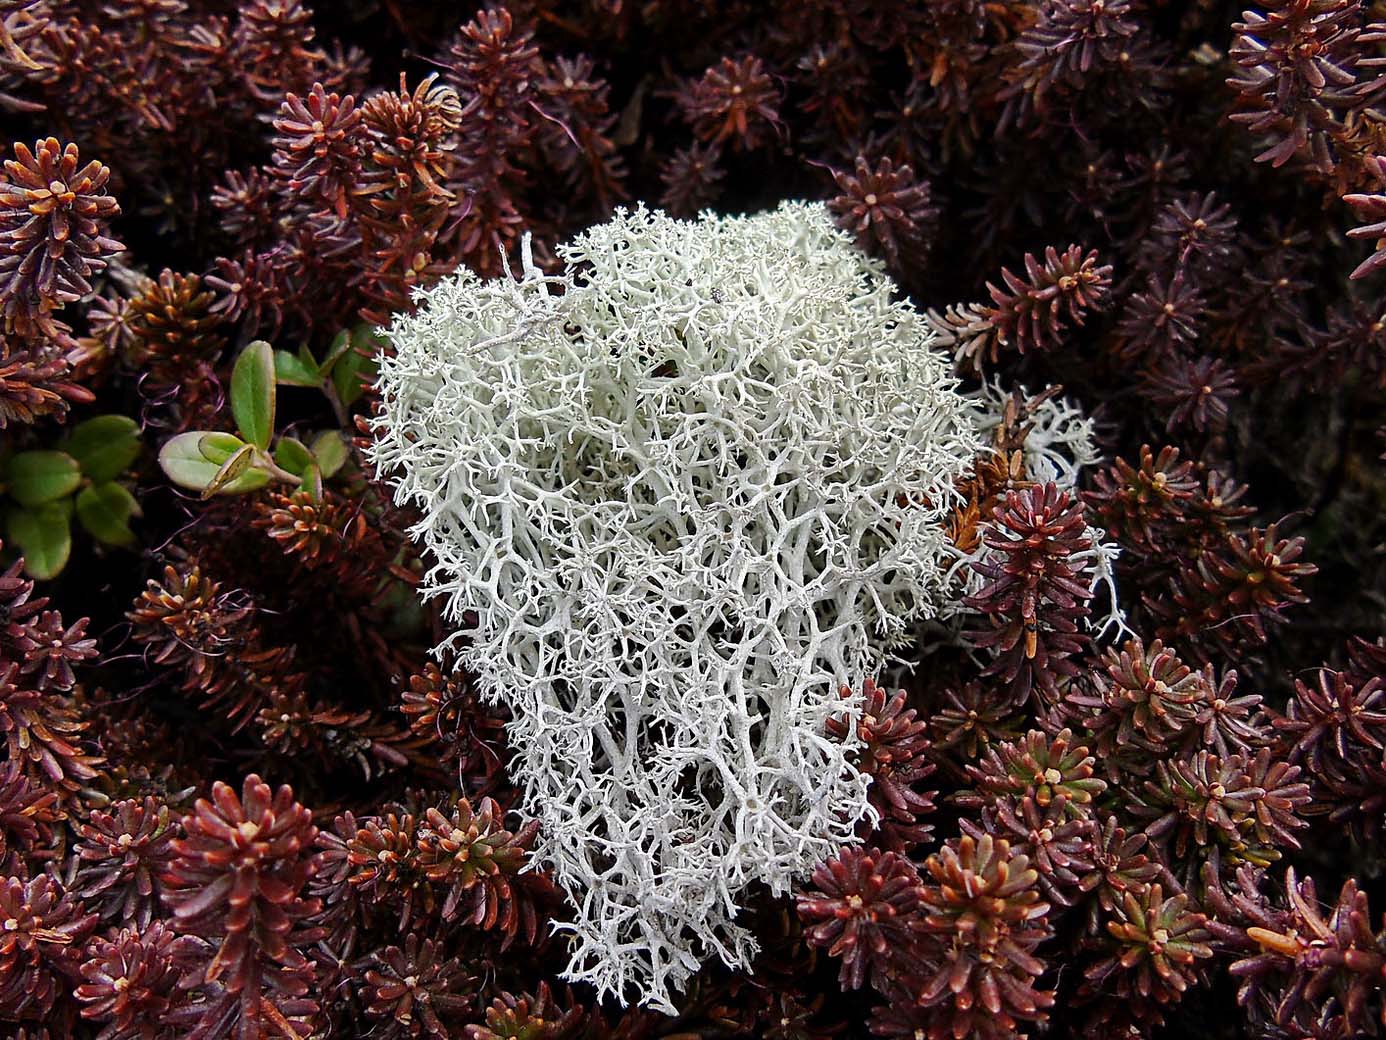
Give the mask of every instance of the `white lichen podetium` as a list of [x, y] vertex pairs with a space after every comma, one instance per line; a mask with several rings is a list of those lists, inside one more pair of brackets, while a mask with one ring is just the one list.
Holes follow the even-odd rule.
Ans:
[[870, 810], [851, 746], [827, 738], [825, 720], [844, 709], [838, 690], [860, 687], [910, 635], [916, 621], [950, 611], [946, 572], [957, 556], [943, 533], [960, 478], [979, 451], [978, 420], [917, 312], [817, 204], [787, 203], [767, 214], [680, 222], [639, 207], [557, 249], [565, 274], [545, 276], [526, 255], [520, 276], [485, 282], [464, 272], [421, 294], [417, 313], [398, 316], [387, 333], [395, 352], [382, 360], [373, 462], [423, 518], [411, 532], [437, 558], [424, 583], [461, 630], [464, 611], [477, 619], [447, 642], [488, 695], [511, 706], [512, 776], [525, 790], [524, 810], [543, 821], [538, 854], [573, 902], [571, 978], [660, 1009], [708, 957], [745, 969], [756, 945], [735, 919], [743, 890], [758, 881], [780, 894], [845, 842]]

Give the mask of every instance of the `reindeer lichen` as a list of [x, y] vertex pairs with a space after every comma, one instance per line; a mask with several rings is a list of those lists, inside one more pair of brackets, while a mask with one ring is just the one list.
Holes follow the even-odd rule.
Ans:
[[871, 811], [852, 747], [824, 731], [844, 684], [858, 690], [920, 620], [950, 610], [946, 574], [956, 559], [944, 523], [979, 445], [977, 408], [963, 397], [924, 320], [818, 204], [785, 203], [772, 213], [681, 222], [639, 207], [558, 248], [563, 274], [543, 274], [526, 252], [520, 276], [484, 281], [464, 271], [420, 295], [417, 312], [397, 316], [388, 334], [395, 351], [382, 360], [373, 460], [422, 517], [412, 532], [437, 560], [423, 582], [459, 629], [446, 643], [488, 695], [511, 706], [512, 773], [543, 830], [536, 851], [573, 902], [571, 978], [661, 1008], [707, 957], [746, 968], [756, 944], [735, 919], [743, 891], [757, 881], [779, 894], [842, 846]]

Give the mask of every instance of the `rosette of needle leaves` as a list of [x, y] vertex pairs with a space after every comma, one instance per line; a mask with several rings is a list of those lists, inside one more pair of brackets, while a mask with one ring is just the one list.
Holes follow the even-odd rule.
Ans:
[[321, 907], [304, 892], [319, 863], [311, 852], [317, 833], [310, 812], [296, 800], [287, 784], [275, 790], [253, 773], [245, 778], [240, 795], [227, 783], [213, 783], [210, 799], [199, 799], [182, 824], [186, 837], [172, 842], [173, 858], [165, 874], [165, 901], [172, 911], [175, 930], [191, 939], [182, 986], [200, 991], [200, 999], [186, 1000], [185, 1016], [198, 1024], [187, 1036], [297, 1036], [305, 1035], [319, 1004], [312, 988], [316, 970], [300, 950], [322, 935], [309, 921]]
[[1109, 938], [1100, 958], [1085, 973], [1085, 981], [1080, 990], [1080, 997], [1115, 996], [1098, 1015], [1121, 1019], [1127, 1016], [1148, 1027], [1162, 1023], [1161, 1007], [1178, 1002], [1187, 989], [1202, 979], [1198, 963], [1213, 956], [1204, 915], [1193, 910], [1184, 892], [1165, 897], [1161, 884], [1154, 884], [1140, 892], [1126, 891], [1107, 926]]
[[1287, 704], [1285, 715], [1273, 721], [1279, 736], [1279, 746], [1288, 761], [1304, 765], [1313, 796], [1307, 814], [1328, 814], [1334, 822], [1346, 822], [1361, 830], [1363, 838], [1372, 835], [1380, 825], [1383, 785], [1386, 769], [1386, 691], [1380, 677], [1365, 677], [1321, 668], [1316, 683], [1295, 679], [1296, 691]]
[[1051, 935], [1047, 904], [1039, 899], [1038, 876], [1025, 855], [1013, 852], [1007, 841], [984, 835], [978, 839], [967, 836], [948, 843], [924, 864], [929, 880], [923, 890], [925, 936], [919, 953], [932, 967], [917, 979], [916, 1003], [931, 1010], [936, 1025], [925, 1036], [977, 1037], [983, 1040], [1015, 1036], [1021, 1022], [1043, 1022], [1053, 1001], [1052, 992], [1036, 988], [1045, 964], [1033, 954], [1037, 946]]
[[76, 971], [82, 939], [93, 930], [97, 915], [85, 912], [81, 902], [48, 874], [40, 874], [27, 881], [12, 876], [0, 883], [0, 1022], [46, 1017]]
[[859, 989], [870, 975], [878, 984], [902, 970], [920, 966], [912, 950], [915, 926], [920, 920], [922, 884], [913, 862], [895, 852], [846, 847], [836, 856], [817, 868], [812, 877], [813, 889], [798, 898], [798, 913], [805, 925], [808, 944], [827, 949], [830, 955], [843, 959], [838, 979], [844, 989]]
[[576, 906], [570, 978], [669, 1009], [670, 995], [709, 955], [745, 968], [756, 944], [732, 919], [738, 894], [757, 881], [778, 893], [853, 838], [858, 822], [871, 817], [867, 777], [853, 765], [858, 739], [832, 740], [824, 724], [845, 706], [835, 691], [860, 686], [917, 619], [953, 610], [944, 586], [951, 551], [944, 529], [978, 442], [973, 416], [922, 320], [820, 205], [786, 203], [770, 214], [682, 223], [640, 207], [558, 248], [566, 273], [544, 276], [526, 255], [521, 277], [484, 282], [464, 272], [420, 296], [417, 313], [396, 316], [379, 380], [383, 407], [370, 457], [423, 517], [412, 532], [438, 560], [423, 582], [460, 630], [447, 641], [487, 696], [511, 707], [512, 773], [543, 828], [536, 849]]
[[0, 573], [0, 738], [4, 743], [10, 768], [21, 770], [38, 791], [56, 791], [65, 802], [97, 775], [103, 760], [96, 752], [93, 736], [77, 701], [78, 689], [73, 666], [97, 656], [96, 640], [85, 636], [86, 619], [67, 626], [59, 612], [45, 609], [50, 601], [45, 597], [33, 598], [33, 582], [23, 577], [23, 558]]
[[[872, 778], [870, 800], [878, 815], [877, 828], [884, 846], [900, 853], [927, 840], [932, 830], [932, 826], [918, 819], [934, 811], [933, 792], [918, 792], [914, 785], [934, 772], [935, 764], [926, 757], [931, 744], [927, 737], [927, 723], [918, 719], [916, 709], [906, 707], [907, 694], [903, 689], [889, 696], [869, 678], [863, 689], [860, 715], [853, 717], [839, 716], [829, 720], [827, 728], [831, 735], [843, 740], [853, 728], [863, 745], [857, 767]], [[845, 686], [839, 693], [845, 698], [852, 698], [852, 690]]]
[[1191, 881], [1198, 876], [1201, 863], [1216, 854], [1221, 865], [1231, 868], [1245, 861], [1264, 868], [1281, 857], [1281, 849], [1296, 849], [1300, 846], [1294, 832], [1306, 826], [1300, 810], [1309, 800], [1309, 785], [1298, 780], [1300, 768], [1273, 757], [1270, 748], [1264, 748], [1256, 756], [1234, 755], [1223, 758], [1201, 750], [1191, 758], [1157, 762], [1155, 779], [1146, 782], [1141, 801], [1128, 807], [1134, 816], [1151, 820], [1144, 830], [1165, 852], [1164, 861]]
[[1326, 1022], [1333, 1028], [1320, 1034], [1344, 1036], [1376, 1035], [1383, 1015], [1381, 978], [1386, 971], [1386, 939], [1372, 928], [1367, 896], [1352, 877], [1346, 881], [1335, 903], [1330, 904], [1319, 897], [1313, 879], [1298, 881], [1293, 868], [1288, 868], [1285, 880], [1286, 911], [1245, 929], [1247, 936], [1260, 950], [1232, 964], [1230, 972], [1243, 980], [1243, 1000], [1251, 993], [1259, 997], [1257, 1009], [1289, 1033], [1300, 1020]]
[[82, 839], [73, 849], [78, 864], [75, 887], [78, 895], [99, 911], [102, 920], [148, 928], [156, 914], [163, 890], [162, 875], [172, 861], [172, 842], [182, 835], [178, 820], [170, 818], [169, 809], [150, 796], [141, 801], [129, 799], [114, 804], [109, 812], [94, 809], [77, 829]]
[[96, 160], [81, 165], [77, 145], [50, 138], [36, 142], [32, 151], [22, 143], [14, 144], [15, 159], [5, 161], [0, 181], [0, 313], [6, 330], [40, 339], [56, 332], [50, 312], [91, 292], [90, 277], [105, 268], [107, 259], [124, 248], [107, 234], [109, 222], [121, 212], [115, 199], [106, 192], [111, 170]]
[[1094, 675], [1090, 690], [1075, 684], [1065, 695], [1064, 709], [1081, 717], [1108, 777], [1120, 787], [1122, 778], [1149, 778], [1159, 761], [1175, 756], [1188, 757], [1203, 749], [1225, 756], [1240, 752], [1251, 752], [1271, 742], [1270, 728], [1260, 707], [1261, 697], [1253, 694], [1235, 695], [1238, 673], [1230, 671], [1216, 681], [1211, 666], [1196, 672], [1157, 639], [1147, 647], [1138, 637], [1104, 655], [1106, 678]]
[[1043, 809], [1062, 797], [1071, 816], [1086, 816], [1092, 800], [1106, 790], [1107, 782], [1094, 776], [1094, 760], [1086, 746], [1074, 745], [1073, 733], [1066, 729], [1051, 737], [1038, 730], [1030, 730], [1022, 740], [1002, 744], [987, 751], [977, 764], [966, 766], [966, 773], [973, 789], [960, 792], [955, 799], [959, 805], [969, 808], [981, 808], [1003, 799], [1030, 799]]
[[1093, 596], [1088, 553], [1094, 543], [1087, 532], [1082, 505], [1053, 483], [1011, 492], [982, 537], [986, 552], [971, 566], [987, 583], [966, 601], [988, 621], [971, 635], [977, 646], [994, 650], [996, 656], [983, 674], [1000, 676], [1013, 703], [1024, 703], [1035, 689], [1051, 700], [1058, 699], [1058, 680], [1079, 675], [1080, 669], [1070, 658], [1084, 651], [1089, 641], [1077, 624], [1090, 613], [1086, 603]]
[[1095, 744], [1109, 775], [1115, 779], [1121, 774], [1149, 776], [1161, 756], [1168, 754], [1177, 737], [1194, 723], [1199, 703], [1207, 697], [1207, 684], [1202, 673], [1194, 671], [1157, 639], [1147, 649], [1138, 637], [1106, 653], [1103, 661], [1109, 680], [1098, 679], [1092, 693], [1076, 688], [1069, 692], [1064, 703], [1073, 712], [1084, 715], [1084, 724], [1095, 737]]

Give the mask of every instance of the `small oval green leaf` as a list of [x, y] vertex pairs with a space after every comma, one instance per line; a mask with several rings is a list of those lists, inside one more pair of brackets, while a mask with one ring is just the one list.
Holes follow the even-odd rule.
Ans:
[[262, 450], [268, 450], [273, 433], [275, 410], [275, 362], [273, 350], [266, 341], [253, 341], [240, 354], [233, 368], [230, 393], [232, 412], [238, 429], [244, 439]]
[[301, 477], [314, 462], [314, 456], [302, 442], [292, 437], [285, 436], [280, 438], [276, 446], [274, 457], [277, 464], [285, 470]]
[[275, 350], [274, 355], [276, 380], [281, 384], [314, 388], [322, 386], [323, 378], [315, 367], [311, 367], [300, 357], [283, 350]]
[[201, 433], [197, 443], [197, 448], [203, 458], [219, 466], [228, 458], [243, 447], [245, 443], [242, 439], [232, 434], [216, 431]]
[[102, 483], [113, 479], [125, 471], [138, 456], [142, 448], [139, 426], [133, 419], [123, 415], [101, 415], [78, 424], [60, 446], [66, 452], [78, 461], [82, 474], [95, 483]]
[[352, 347], [351, 332], [343, 328], [333, 339], [319, 369], [324, 374], [328, 374], [345, 353]]
[[25, 573], [36, 579], [49, 579], [59, 574], [68, 561], [71, 549], [70, 504], [67, 500], [49, 502], [32, 509], [11, 509], [7, 516], [7, 537], [23, 556]]
[[316, 435], [311, 443], [311, 451], [323, 478], [330, 478], [338, 472], [347, 460], [349, 451], [345, 439], [337, 430], [325, 430]]
[[322, 501], [322, 476], [316, 464], [310, 463], [300, 484], [300, 489], [308, 491], [315, 501]]
[[172, 481], [182, 487], [201, 491], [220, 466], [202, 451], [202, 442], [211, 435], [196, 430], [175, 436], [164, 444], [160, 450], [158, 460], [160, 466]]
[[81, 471], [77, 460], [65, 452], [52, 450], [22, 452], [14, 456], [10, 463], [8, 474], [9, 494], [24, 506], [37, 506], [69, 495], [81, 484]]
[[[166, 475], [177, 485], [195, 491], [205, 491], [228, 460], [241, 450], [249, 447], [233, 435], [193, 431], [176, 436], [166, 443], [160, 451], [159, 462]], [[240, 493], [254, 490], [267, 484], [270, 476], [263, 469], [251, 468], [242, 473], [236, 480], [220, 488], [221, 493]]]
[[374, 354], [367, 356], [355, 348], [345, 353], [332, 369], [331, 378], [339, 400], [344, 407], [348, 407], [362, 396], [367, 383], [373, 380], [378, 367], [378, 363]]
[[83, 528], [95, 538], [103, 543], [127, 548], [135, 543], [135, 537], [129, 526], [130, 517], [140, 515], [141, 510], [134, 496], [122, 485], [112, 482], [85, 487], [76, 497], [76, 515]]

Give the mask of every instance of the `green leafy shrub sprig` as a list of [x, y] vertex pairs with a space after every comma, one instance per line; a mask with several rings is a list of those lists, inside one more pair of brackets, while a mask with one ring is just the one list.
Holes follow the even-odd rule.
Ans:
[[53, 448], [27, 450], [0, 457], [0, 486], [4, 495], [4, 517], [7, 540], [25, 557], [25, 571], [30, 577], [48, 580], [65, 568], [71, 552], [73, 518], [90, 535], [104, 545], [127, 548], [136, 544], [130, 521], [141, 515], [141, 507], [127, 485], [117, 480], [137, 461], [143, 446], [137, 421], [124, 415], [108, 414], [95, 416], [78, 424]]
[[372, 335], [368, 325], [338, 335], [320, 363], [305, 346], [296, 353], [275, 349], [263, 339], [247, 344], [235, 361], [231, 376], [230, 403], [237, 433], [194, 429], [171, 438], [161, 449], [158, 462], [169, 478], [181, 487], [199, 492], [201, 497], [252, 492], [274, 482], [307, 490], [316, 501], [322, 497], [322, 482], [336, 474], [347, 460], [348, 446], [339, 430], [323, 429], [306, 442], [290, 434], [274, 435], [279, 384], [322, 389], [340, 417], [362, 392], [362, 376], [371, 370], [375, 362], [359, 349]]

